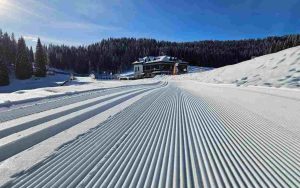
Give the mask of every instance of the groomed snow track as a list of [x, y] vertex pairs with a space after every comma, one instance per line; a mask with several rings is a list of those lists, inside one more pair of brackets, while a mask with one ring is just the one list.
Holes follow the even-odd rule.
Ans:
[[16, 176], [17, 178], [4, 186], [9, 187], [123, 187], [299, 187], [300, 183], [300, 137], [251, 112], [243, 108], [235, 105], [222, 105], [220, 101], [209, 98], [204, 98], [195, 97], [187, 92], [169, 84], [168, 86], [155, 90], [116, 115], [104, 122], [94, 129], [62, 147], [52, 156], [28, 170]]
[[157, 84], [140, 85], [118, 88], [88, 92], [72, 96], [59, 97], [58, 99], [45, 100], [42, 102], [32, 105], [32, 104], [21, 106], [1, 112], [0, 119], [4, 122], [0, 122], [0, 162], [29, 148], [55, 135], [103, 112], [117, 105], [138, 95], [158, 87], [164, 86], [167, 83], [155, 83]]
[[11, 107], [9, 110], [4, 110], [7, 108], [0, 108], [0, 123], [15, 119], [21, 117], [37, 113], [64, 106], [75, 103], [79, 101], [82, 101], [118, 92], [131, 89], [139, 88], [143, 88], [151, 86], [156, 86], [160, 84], [160, 81], [155, 83], [147, 84], [143, 84], [128, 86], [121, 86], [113, 88], [103, 88], [86, 91], [84, 91], [77, 93], [73, 93], [63, 94], [60, 96], [50, 96], [50, 98], [42, 99], [35, 101], [35, 99], [25, 103], [25, 106], [22, 100], [20, 105], [19, 102], [16, 102], [16, 105]]

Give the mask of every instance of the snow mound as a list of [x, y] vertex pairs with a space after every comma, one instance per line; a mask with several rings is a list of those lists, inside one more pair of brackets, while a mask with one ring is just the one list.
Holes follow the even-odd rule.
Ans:
[[10, 85], [6, 86], [1, 86], [0, 89], [0, 93], [8, 93], [15, 92], [19, 94], [23, 93], [25, 92], [21, 90], [28, 90], [40, 88], [49, 87], [54, 87], [58, 86], [64, 82], [65, 81], [69, 79], [69, 75], [59, 74], [54, 74], [56, 75], [51, 75], [43, 78], [33, 77], [29, 79], [25, 80], [20, 80], [13, 78], [9, 81], [11, 82]]
[[231, 65], [208, 71], [168, 77], [167, 79], [184, 80], [197, 80], [203, 82], [212, 83], [235, 84], [238, 86], [244, 86], [251, 85], [260, 86], [281, 87], [300, 88], [300, 46], [284, 50], [279, 52], [258, 57], [233, 65]]
[[[80, 93], [89, 91], [125, 86], [130, 86], [142, 84], [148, 84], [157, 83], [157, 80], [150, 79], [136, 80], [126, 80], [122, 81], [118, 80], [96, 80], [89, 77], [76, 77], [76, 79], [68, 82], [61, 87], [62, 82], [52, 85], [52, 81], [56, 75], [54, 76], [50, 76], [45, 78], [41, 78], [41, 80], [31, 80], [33, 79], [25, 80], [16, 80], [16, 82], [20, 83], [22, 82], [23, 84], [19, 86], [16, 84], [12, 84], [8, 86], [0, 87], [0, 111], [4, 106], [4, 108], [25, 103], [29, 103], [35, 102], [39, 100], [47, 99], [60, 96], [66, 96]], [[62, 76], [62, 81], [69, 78], [69, 76], [65, 77]], [[40, 82], [44, 80], [44, 83]]]

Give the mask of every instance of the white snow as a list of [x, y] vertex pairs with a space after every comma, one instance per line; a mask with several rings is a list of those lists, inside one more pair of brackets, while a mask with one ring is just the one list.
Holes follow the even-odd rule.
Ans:
[[[154, 187], [165, 186], [170, 187], [188, 185], [213, 187], [222, 186], [234, 187], [253, 186], [259, 187], [278, 186], [292, 187], [299, 184], [297, 172], [299, 166], [298, 159], [300, 155], [299, 145], [300, 135], [300, 92], [299, 88], [300, 60], [300, 46], [267, 55], [237, 64], [203, 72], [204, 68], [192, 68], [196, 73], [174, 76], [158, 76], [152, 79], [118, 81], [114, 80], [100, 81], [85, 77], [79, 77], [65, 86], [48, 87], [47, 82], [40, 88], [29, 90], [21, 90], [11, 93], [0, 93], [2, 104], [8, 106], [18, 102], [57, 95], [66, 95], [78, 92], [129, 85], [152, 83], [162, 80], [168, 80], [168, 85], [164, 84], [134, 88], [127, 88], [84, 100], [78, 95], [78, 102], [53, 108], [53, 102], [45, 103], [50, 107], [45, 111], [24, 115], [26, 110], [32, 110], [30, 106], [20, 108], [23, 115], [0, 123], [0, 157], [5, 158], [5, 151], [18, 150], [15, 154], [0, 163], [0, 185], [8, 181], [11, 175], [34, 166], [49, 156], [58, 158], [48, 158], [47, 163], [42, 163], [25, 176], [20, 176], [15, 187], [37, 184], [43, 185], [61, 185], [101, 186], [106, 187], [107, 185], [141, 187], [145, 186]], [[65, 145], [53, 155], [54, 151], [63, 144], [74, 139], [74, 142]], [[58, 134], [53, 134], [51, 128], [59, 129]], [[79, 134], [86, 134], [81, 138], [75, 139]], [[117, 115], [106, 121], [104, 121], [112, 115]], [[130, 105], [143, 97], [138, 103]], [[125, 100], [118, 104], [119, 99]], [[147, 90], [157, 88], [152, 92]], [[108, 104], [108, 109], [104, 108]]]
[[[10, 187], [30, 187], [35, 186], [46, 187], [50, 186], [75, 187], [203, 187], [298, 187], [299, 183], [298, 176], [300, 150], [299, 149], [299, 108], [299, 90], [256, 87], [236, 87], [232, 85], [208, 84], [188, 80], [170, 81], [166, 87], [162, 87], [150, 93], [133, 105], [104, 122], [97, 115], [75, 126], [80, 130], [87, 131], [84, 127], [102, 122], [99, 126], [65, 145], [44, 161], [22, 175], [18, 175]], [[0, 172], [4, 171], [3, 180], [7, 180], [8, 174], [27, 168], [41, 160], [37, 155], [46, 156], [50, 154], [48, 149], [43, 153], [43, 148], [52, 148], [51, 142], [55, 144], [54, 137], [44, 142], [16, 155], [0, 164]], [[65, 133], [59, 140], [64, 140], [75, 135]], [[272, 118], [271, 115], [279, 116], [281, 112], [281, 117]], [[271, 110], [268, 115], [267, 111], [268, 106]], [[284, 116], [288, 119], [279, 121]]]
[[291, 48], [275, 53], [259, 57], [233, 65], [227, 66], [204, 72], [181, 75], [175, 76], [170, 76], [166, 79], [173, 80], [196, 80], [201, 82], [214, 83], [234, 84], [238, 86], [246, 86], [250, 85], [259, 86], [286, 87], [295, 88], [300, 86], [300, 46]]
[[193, 66], [188, 66], [188, 73], [195, 73], [202, 72], [206, 71], [213, 70], [213, 68], [207, 67]]
[[20, 81], [21, 80], [12, 80], [11, 86], [0, 87], [0, 106], [9, 106], [13, 104], [17, 101], [30, 101], [34, 99], [39, 99], [57, 95], [68, 94], [101, 88], [106, 88], [145, 83], [150, 83], [157, 80], [196, 80], [201, 82], [212, 83], [233, 84], [239, 86], [246, 86], [250, 85], [259, 86], [286, 87], [295, 88], [300, 87], [300, 46], [288, 49], [276, 53], [254, 58], [254, 59], [237, 64], [211, 70], [209, 68], [203, 67], [190, 66], [189, 71], [193, 73], [175, 76], [158, 76], [153, 79], [134, 80], [134, 81], [125, 80], [121, 81], [115, 80], [95, 80], [89, 77], [76, 77], [76, 80], [66, 84], [66, 86], [51, 87], [62, 83], [70, 77], [67, 75], [61, 74], [57, 74], [54, 76], [50, 76], [36, 80], [32, 79]]
[[65, 81], [69, 79], [69, 75], [59, 74], [55, 74], [57, 75], [48, 76], [44, 78], [40, 78], [34, 77], [30, 79], [24, 80], [20, 80], [13, 78], [10, 79], [10, 85], [6, 86], [1, 86], [0, 89], [0, 94], [3, 93], [10, 93], [15, 92], [20, 94], [23, 93], [23, 90], [38, 89], [36, 88], [51, 87], [58, 86], [64, 82]]
[[[27, 150], [23, 151], [4, 161], [0, 163], [0, 173], [1, 171], [0, 180], [0, 186], [10, 180], [12, 175], [26, 170], [44, 160], [51, 155], [63, 144], [73, 140], [80, 135], [84, 134], [104, 121], [110, 117], [118, 113], [133, 103], [149, 93], [151, 91], [147, 92], [132, 98], [109, 109], [99, 114], [76, 125], [48, 139], [41, 142]], [[20, 118], [16, 120], [12, 120], [11, 123], [0, 125], [4, 127], [0, 129], [3, 129], [16, 125], [21, 122], [28, 121], [32, 120], [32, 118], [37, 118], [40, 116], [48, 115], [54, 112], [62, 110], [66, 110], [76, 105], [81, 105], [89, 101], [85, 101], [83, 102], [76, 103], [73, 105], [71, 105], [57, 109], [50, 110], [45, 113], [34, 114], [29, 117]], [[115, 101], [115, 99], [113, 99], [105, 102], [108, 103]], [[5, 138], [6, 141], [12, 137], [10, 136]], [[26, 134], [30, 136], [30, 131]], [[95, 100], [94, 98], [90, 100]], [[104, 97], [108, 97], [108, 95]]]
[[155, 81], [150, 79], [128, 81], [130, 80], [96, 80], [89, 77], [76, 77], [76, 79], [67, 83], [65, 86], [57, 86], [57, 83], [60, 84], [69, 79], [69, 76], [67, 75], [56, 74], [55, 76], [50, 76], [36, 80], [32, 79], [26, 80], [14, 80], [10, 86], [0, 87], [0, 107], [8, 107], [12, 105], [21, 103], [30, 102], [46, 98], [57, 96], [74, 94], [75, 93], [104, 88], [109, 88], [130, 85], [135, 85], [148, 83], [152, 83]]
[[274, 123], [275, 125], [283, 127], [286, 129], [299, 136], [300, 134], [300, 120], [299, 116], [300, 112], [300, 90], [292, 88], [279, 88], [259, 87], [255, 86], [243, 87], [237, 87], [233, 85], [204, 83], [189, 80], [189, 81], [180, 80], [182, 81], [170, 81], [173, 83], [197, 96], [209, 98], [216, 100], [220, 103], [230, 103], [235, 104], [254, 113], [258, 114], [263, 117]]

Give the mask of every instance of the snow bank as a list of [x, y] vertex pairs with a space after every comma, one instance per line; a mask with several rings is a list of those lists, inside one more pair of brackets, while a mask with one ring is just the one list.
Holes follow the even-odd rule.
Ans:
[[[26, 85], [24, 81], [23, 87], [29, 86], [29, 88], [25, 90], [19, 90], [9, 93], [5, 93], [1, 91], [6, 89], [4, 88], [0, 88], [0, 107], [7, 107], [18, 104], [23, 103], [32, 102], [43, 99], [66, 95], [70, 95], [91, 90], [95, 90], [104, 88], [121, 87], [119, 86], [144, 84], [158, 82], [152, 79], [138, 80], [107, 80], [103, 81], [95, 80], [89, 77], [76, 77], [76, 80], [68, 82], [65, 86], [61, 86], [53, 87], [51, 85], [47, 87], [42, 87], [46, 85], [48, 80], [52, 80], [47, 78], [48, 79], [40, 79], [46, 82], [42, 84], [39, 80], [26, 80]], [[7, 90], [14, 90], [19, 87], [13, 84], [8, 86]], [[36, 87], [38, 89], [30, 89], [32, 85], [37, 86], [39, 85], [42, 88]], [[23, 82], [19, 80], [15, 82]], [[38, 81], [38, 84], [33, 82]], [[50, 81], [47, 83], [51, 83]], [[51, 78], [51, 76], [48, 77]]]
[[24, 80], [20, 80], [13, 78], [10, 79], [10, 85], [6, 86], [1, 86], [0, 89], [0, 93], [7, 93], [16, 92], [20, 93], [24, 92], [21, 90], [27, 90], [40, 88], [47, 87], [53, 87], [58, 86], [64, 82], [65, 81], [69, 79], [69, 75], [59, 74], [55, 74], [57, 75], [49, 76], [48, 76], [44, 78], [38, 78], [34, 77], [30, 79]]
[[197, 80], [203, 82], [213, 83], [217, 83], [234, 84], [238, 86], [244, 85], [245, 86], [249, 85], [262, 86], [281, 87], [285, 87], [296, 88], [300, 87], [300, 46], [291, 48], [275, 53], [258, 57], [247, 61], [242, 62], [238, 64], [227, 66], [209, 71], [198, 73], [194, 73], [176, 76], [167, 77], [167, 79], [176, 80]]

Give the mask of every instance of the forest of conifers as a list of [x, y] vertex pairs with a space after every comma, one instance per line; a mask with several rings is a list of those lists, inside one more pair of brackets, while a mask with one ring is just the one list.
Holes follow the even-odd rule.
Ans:
[[[131, 63], [135, 61], [140, 57], [163, 55], [175, 56], [188, 62], [192, 65], [211, 67], [219, 67], [233, 64], [250, 59], [255, 56], [259, 56], [279, 51], [288, 48], [300, 45], [300, 35], [288, 35], [277, 37], [271, 37], [260, 39], [232, 40], [224, 41], [216, 41], [210, 40], [206, 41], [186, 42], [175, 42], [159, 41], [152, 39], [134, 39], [136, 38], [105, 39], [100, 42], [91, 45], [74, 47], [75, 46], [57, 45], [44, 46], [48, 56], [48, 64], [52, 67], [77, 72], [75, 73], [86, 74], [92, 71], [109, 71], [115, 73], [124, 72], [132, 69]], [[0, 58], [6, 65], [11, 67], [15, 61], [15, 56], [17, 49], [16, 41], [13, 35], [9, 35], [5, 33], [0, 32]], [[27, 49], [29, 58], [33, 63], [32, 56], [33, 58], [32, 50]]]
[[64, 69], [71, 69], [78, 73], [86, 73], [90, 70], [99, 71], [111, 71], [115, 73], [122, 72], [132, 69], [131, 63], [135, 61], [140, 57], [163, 55], [167, 55], [177, 57], [186, 61], [193, 65], [209, 67], [219, 67], [233, 64], [250, 59], [254, 56], [259, 56], [279, 51], [288, 48], [300, 45], [300, 35], [286, 35], [288, 36], [274, 37], [270, 37], [262, 39], [235, 40], [229, 41], [210, 41], [188, 42], [175, 42], [159, 41], [152, 39], [144, 39], [126, 38], [101, 40], [101, 42], [89, 45], [85, 47], [74, 47], [51, 45], [47, 48], [50, 64], [54, 67]]

